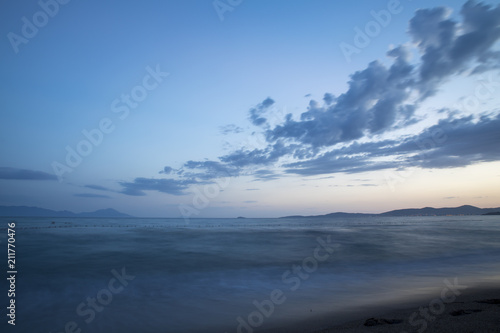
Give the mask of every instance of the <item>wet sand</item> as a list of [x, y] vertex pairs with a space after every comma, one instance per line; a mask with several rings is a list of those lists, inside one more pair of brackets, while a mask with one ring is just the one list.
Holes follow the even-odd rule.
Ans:
[[452, 301], [453, 295], [450, 293], [443, 298], [439, 295], [422, 302], [418, 306], [395, 308], [390, 311], [381, 311], [376, 309], [364, 311], [363, 317], [342, 324], [311, 331], [303, 331], [310, 333], [357, 332], [363, 333], [380, 332], [421, 332], [455, 333], [460, 332], [500, 332], [500, 288], [491, 288], [487, 289], [480, 289], [466, 290]]
[[254, 332], [277, 333], [342, 333], [346, 332], [353, 333], [411, 333], [415, 332], [422, 333], [426, 332], [451, 333], [487, 333], [500, 332], [500, 285], [479, 288], [470, 288], [453, 294], [450, 290], [437, 292], [433, 294], [409, 301], [403, 301], [390, 304], [369, 305], [355, 309], [347, 309], [343, 312], [337, 312], [283, 326], [254, 331]]

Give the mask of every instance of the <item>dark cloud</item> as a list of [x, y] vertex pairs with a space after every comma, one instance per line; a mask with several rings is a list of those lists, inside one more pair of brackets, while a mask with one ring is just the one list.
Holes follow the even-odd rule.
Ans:
[[460, 12], [463, 20], [459, 23], [449, 19], [450, 10], [442, 7], [431, 9], [420, 9], [410, 21], [409, 33], [422, 52], [421, 58], [422, 62], [419, 69], [420, 79], [419, 85], [423, 98], [435, 94], [440, 82], [451, 76], [467, 70], [470, 66], [474, 66], [473, 73], [481, 72], [498, 67], [499, 53], [491, 48], [500, 39], [500, 5], [493, 7], [489, 5], [468, 0], [463, 6]]
[[164, 169], [159, 172], [161, 174], [171, 174], [174, 170], [173, 168], [169, 166], [165, 166]]
[[477, 120], [471, 116], [457, 119], [448, 119], [442, 120], [437, 124], [426, 129], [422, 133], [407, 138], [401, 141], [389, 140], [359, 144], [355, 143], [346, 147], [328, 152], [310, 160], [285, 164], [287, 174], [314, 175], [336, 173], [353, 173], [403, 167], [442, 168], [460, 167], [480, 162], [487, 162], [500, 160], [500, 150], [499, 146], [500, 138], [500, 114], [495, 117], [481, 117]]
[[45, 172], [26, 169], [22, 169], [9, 167], [0, 167], [0, 179], [13, 180], [58, 180], [57, 176]]
[[[427, 148], [414, 157], [414, 163], [421, 167], [428, 168], [440, 168], [461, 167], [480, 162], [488, 162], [500, 160], [500, 113], [494, 118], [482, 117], [476, 120], [471, 117], [441, 121], [436, 125], [429, 128], [422, 133], [416, 140], [422, 147]], [[438, 131], [443, 131], [444, 135], [442, 139], [443, 143], [437, 142], [433, 142], [430, 138]]]
[[111, 191], [111, 190], [105, 187], [98, 185], [85, 185], [84, 187], [96, 190], [105, 191]]
[[120, 182], [120, 185], [124, 187], [121, 193], [128, 195], [135, 196], [143, 196], [147, 194], [143, 191], [156, 191], [169, 194], [176, 195], [183, 195], [185, 190], [192, 184], [197, 184], [198, 182], [194, 180], [190, 180], [162, 179], [136, 178], [133, 182]]
[[498, 52], [492, 50], [492, 46], [500, 39], [500, 6], [494, 7], [469, 1], [461, 9], [462, 22], [456, 22], [448, 18], [451, 11], [445, 8], [426, 9], [418, 10], [410, 22], [409, 33], [421, 52], [420, 63], [409, 64], [410, 53], [405, 46], [397, 46], [386, 54], [393, 59], [393, 63], [388, 67], [378, 61], [371, 62], [368, 67], [351, 75], [346, 92], [336, 98], [326, 93], [323, 105], [311, 100], [307, 111], [301, 114], [300, 120], [294, 120], [291, 114], [287, 116], [283, 123], [266, 132], [268, 141], [285, 140], [314, 147], [330, 147], [336, 144], [349, 142], [413, 124], [418, 121], [412, 116], [419, 105], [409, 99], [411, 93], [418, 93], [417, 98], [421, 101], [435, 93], [443, 81], [470, 68], [492, 69], [493, 64], [498, 67]]
[[269, 142], [280, 140], [292, 141], [302, 145], [308, 145], [314, 148], [328, 147], [339, 143], [348, 142], [359, 139], [369, 134], [380, 133], [390, 130], [399, 122], [407, 121], [413, 116], [414, 106], [405, 103], [411, 93], [410, 89], [414, 82], [409, 75], [413, 70], [413, 66], [407, 62], [409, 52], [401, 46], [389, 52], [389, 56], [394, 57], [394, 64], [389, 68], [378, 61], [371, 62], [366, 69], [358, 71], [351, 76], [348, 91], [336, 98], [330, 95], [325, 95], [325, 104], [322, 105], [315, 101], [311, 101], [307, 111], [301, 114], [300, 120], [294, 120], [290, 114], [285, 119], [284, 123], [265, 133]]
[[333, 94], [329, 93], [325, 93], [324, 97], [323, 98], [323, 99], [327, 106], [328, 105], [332, 104], [335, 100], [335, 96]]
[[254, 125], [257, 126], [261, 126], [267, 122], [266, 118], [262, 116], [265, 112], [271, 106], [275, 103], [272, 99], [268, 97], [263, 102], [259, 104], [255, 107], [250, 109], [249, 114], [249, 118]]
[[109, 196], [105, 195], [96, 194], [86, 193], [78, 193], [73, 195], [77, 197], [90, 198], [110, 198]]

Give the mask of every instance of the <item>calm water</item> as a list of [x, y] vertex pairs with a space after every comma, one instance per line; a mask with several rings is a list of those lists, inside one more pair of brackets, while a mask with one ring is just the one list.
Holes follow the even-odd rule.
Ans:
[[[249, 332], [248, 326], [257, 331], [339, 310], [355, 309], [365, 305], [421, 295], [432, 290], [443, 288], [443, 278], [454, 279], [470, 287], [480, 283], [500, 283], [500, 216], [470, 216], [464, 217], [362, 218], [342, 219], [208, 219], [191, 220], [188, 225], [181, 219], [106, 219], [32, 218], [2, 219], [1, 243], [6, 247], [6, 227], [8, 221], [16, 221], [17, 280], [16, 291], [16, 332], [65, 332], [65, 326], [84, 332]], [[7, 297], [2, 295], [2, 307], [7, 305]], [[6, 326], [5, 317], [1, 325]]]

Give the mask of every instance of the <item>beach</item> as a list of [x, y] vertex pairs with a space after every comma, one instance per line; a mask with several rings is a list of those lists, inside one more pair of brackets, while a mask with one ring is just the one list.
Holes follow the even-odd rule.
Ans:
[[463, 332], [500, 332], [500, 287], [484, 289], [474, 289], [465, 291], [452, 302], [447, 303], [438, 301], [441, 297], [433, 298], [416, 306], [407, 307], [408, 305], [401, 304], [400, 309], [394, 309], [390, 311], [386, 309], [374, 309], [365, 312], [364, 316], [346, 323], [312, 331], [303, 331], [314, 333], [361, 332], [389, 332], [430, 332], [448, 333]]

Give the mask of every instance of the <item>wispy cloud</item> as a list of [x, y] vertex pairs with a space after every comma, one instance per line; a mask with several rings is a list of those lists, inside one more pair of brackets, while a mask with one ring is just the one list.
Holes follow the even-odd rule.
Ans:
[[31, 170], [27, 169], [23, 169], [8, 167], [0, 167], [0, 179], [13, 180], [57, 180], [57, 177], [55, 175], [40, 171]]
[[107, 191], [113, 191], [105, 187], [99, 185], [95, 185], [89, 184], [91, 185], [84, 185], [84, 187], [89, 188], [94, 190]]
[[219, 129], [220, 133], [224, 135], [235, 134], [237, 134], [243, 132], [243, 128], [240, 127], [233, 124], [228, 124], [230, 125], [220, 126]]
[[120, 182], [120, 185], [124, 187], [120, 192], [127, 195], [136, 196], [142, 196], [146, 195], [145, 191], [156, 191], [169, 194], [176, 195], [181, 195], [185, 194], [184, 192], [190, 185], [200, 183], [194, 180], [185, 180], [163, 179], [137, 178], [132, 182]]
[[109, 196], [105, 195], [98, 194], [86, 193], [78, 193], [73, 195], [77, 197], [90, 198], [110, 198]]

